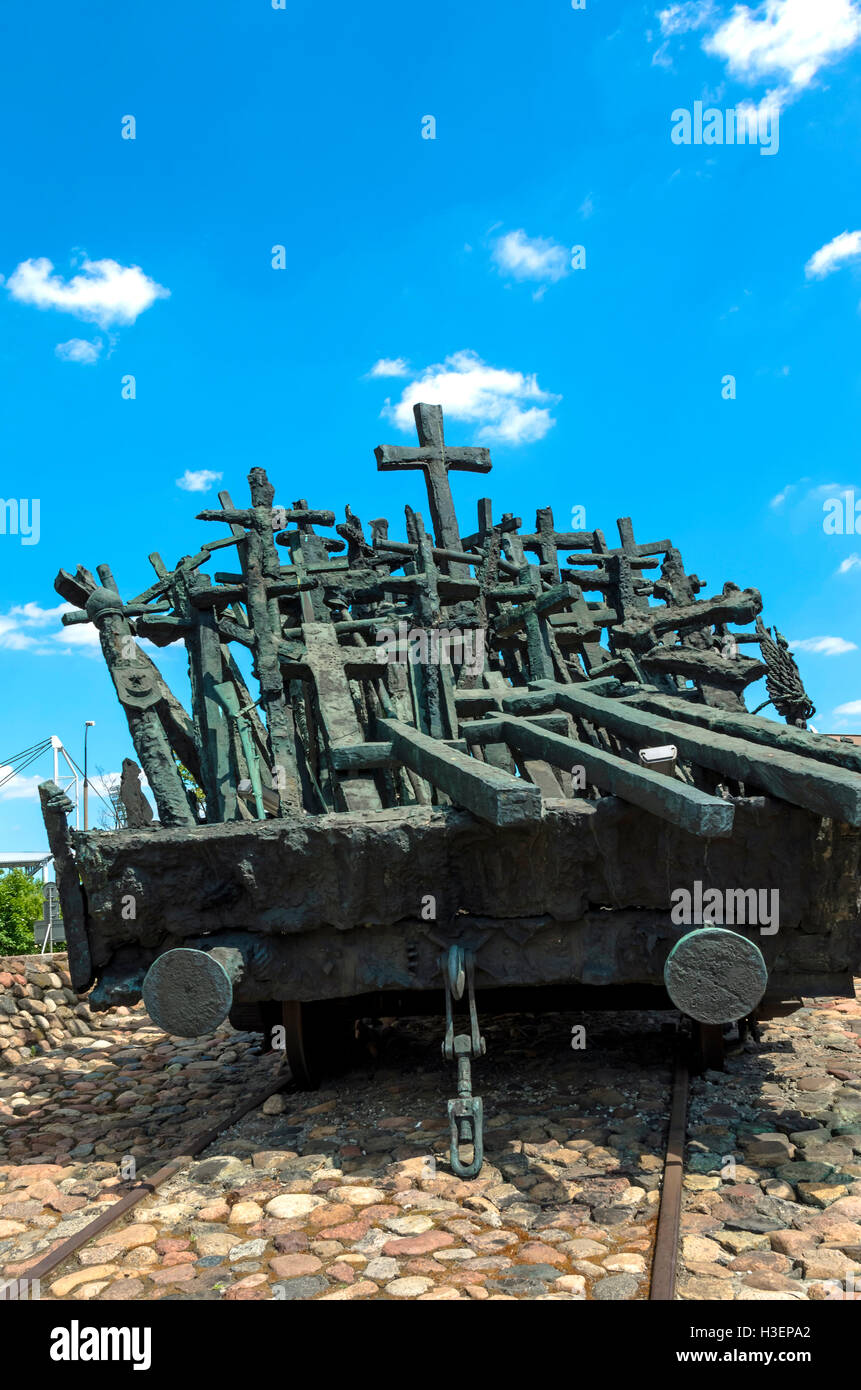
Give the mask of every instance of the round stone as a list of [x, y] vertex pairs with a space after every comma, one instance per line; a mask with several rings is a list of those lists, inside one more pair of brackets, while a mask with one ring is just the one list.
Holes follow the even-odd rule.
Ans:
[[142, 997], [147, 1012], [154, 1022], [168, 1034], [184, 1037], [194, 1037], [213, 1032], [227, 1017], [234, 997], [230, 977], [220, 963], [206, 952], [188, 948], [177, 948], [166, 952], [157, 958], [150, 967], [143, 982]]
[[718, 1024], [734, 1022], [750, 1013], [762, 999], [767, 983], [767, 969], [762, 955], [755, 943], [737, 933], [718, 927], [704, 927], [688, 933], [677, 942], [668, 956], [664, 971], [664, 983], [672, 1001], [681, 1012], [701, 1023]]

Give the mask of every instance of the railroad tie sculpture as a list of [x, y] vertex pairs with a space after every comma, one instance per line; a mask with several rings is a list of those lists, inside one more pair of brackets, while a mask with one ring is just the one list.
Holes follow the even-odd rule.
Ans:
[[[427, 484], [432, 531], [407, 507], [405, 540], [390, 539], [388, 522], [312, 508], [304, 498], [284, 509], [263, 469], [252, 468], [247, 508], [220, 492], [218, 508], [198, 515], [225, 530], [171, 569], [153, 553], [154, 583], [126, 602], [108, 565], [59, 573], [54, 587], [74, 608], [63, 621], [93, 623], [158, 813], [148, 825], [136, 781], [124, 767], [129, 826], [115, 832], [70, 831], [65, 797], [52, 782], [40, 788], [65, 918], [75, 989], [94, 989], [93, 1008], [144, 1000], [156, 1021], [175, 1034], [205, 1033], [227, 1017], [281, 1030], [298, 1084], [311, 1085], [346, 1056], [357, 1016], [435, 1011], [445, 993], [445, 1056], [458, 1066], [458, 1097], [449, 1103], [454, 1171], [474, 1174], [482, 1162], [482, 1109], [471, 1088], [470, 1062], [484, 1054], [475, 1005], [515, 1010], [540, 986], [548, 1008], [612, 1000], [625, 985], [631, 1002], [674, 1000], [715, 1046], [715, 1026], [748, 1014], [764, 992], [842, 993], [860, 953], [857, 886], [861, 817], [861, 750], [807, 730], [812, 708], [785, 640], [762, 625], [760, 592], [728, 582], [709, 598], [669, 539], [638, 543], [629, 518], [619, 519], [617, 548], [599, 530], [557, 531], [550, 508], [539, 509], [531, 533], [512, 512], [495, 521], [489, 499], [479, 502], [476, 531], [463, 538], [451, 494], [452, 471], [489, 472], [488, 450], [447, 444], [439, 405], [415, 405], [418, 445], [376, 449], [379, 471], [422, 470]], [[730, 913], [679, 923], [672, 905], [696, 884], [728, 903], [753, 892], [779, 893], [779, 930]], [[187, 711], [139, 644], [186, 646], [191, 709]], [[743, 690], [762, 676], [790, 726], [747, 713]], [[220, 550], [235, 557], [233, 570], [203, 572]], [[454, 1032], [457, 1002], [468, 1008], [469, 1030]], [[738, 655], [744, 643], [759, 645], [759, 657]]]

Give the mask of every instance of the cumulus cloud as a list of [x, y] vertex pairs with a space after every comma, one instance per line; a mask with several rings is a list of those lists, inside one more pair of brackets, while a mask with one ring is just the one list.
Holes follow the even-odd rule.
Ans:
[[491, 366], [483, 361], [474, 351], [462, 350], [447, 357], [443, 363], [428, 366], [405, 388], [398, 403], [386, 402], [380, 414], [404, 431], [412, 433], [414, 429], [413, 404], [422, 401], [441, 404], [448, 418], [478, 426], [477, 441], [483, 444], [496, 442], [519, 445], [542, 439], [555, 423], [549, 409], [562, 398], [544, 390], [539, 386], [535, 375]]
[[409, 375], [409, 367], [407, 361], [401, 357], [392, 359], [382, 358], [375, 363], [367, 374], [369, 378], [390, 377], [403, 377]]
[[502, 274], [510, 275], [517, 280], [531, 280], [547, 282], [555, 282], [567, 275], [569, 268], [569, 253], [565, 247], [548, 238], [530, 238], [522, 228], [496, 238], [492, 248], [492, 257]]
[[813, 278], [821, 279], [861, 257], [861, 231], [857, 230], [852, 232], [846, 230], [818, 249], [810, 258], [805, 267], [805, 274], [808, 279]]
[[796, 93], [808, 87], [822, 68], [836, 61], [855, 45], [861, 35], [861, 10], [854, 0], [766, 0], [754, 10], [742, 4], [735, 6], [729, 18], [703, 41], [704, 50], [724, 60], [731, 75], [749, 83], [778, 79], [790, 91]]
[[102, 346], [102, 340], [91, 341], [75, 338], [59, 344], [55, 348], [55, 355], [64, 361], [82, 364], [92, 364], [96, 362], [100, 354]]
[[857, 645], [840, 637], [824, 636], [804, 639], [793, 640], [788, 644], [793, 651], [805, 651], [810, 653], [831, 656], [840, 655], [853, 650], [857, 650]]
[[713, 19], [715, 12], [714, 6], [711, 0], [686, 0], [686, 2], [673, 4], [657, 14], [662, 31], [667, 36], [699, 29], [703, 27]]
[[67, 650], [72, 649], [82, 650], [88, 653], [102, 650], [98, 631], [93, 623], [82, 623], [63, 627], [61, 631], [52, 635], [54, 641], [64, 644]]
[[94, 261], [84, 258], [80, 271], [67, 280], [54, 273], [53, 263], [45, 257], [21, 262], [7, 279], [6, 288], [14, 300], [43, 309], [54, 309], [97, 324], [104, 329], [114, 325], [130, 325], [158, 299], [169, 296], [170, 292], [144, 273], [138, 265], [125, 267], [110, 259]]
[[198, 470], [186, 470], [181, 478], [176, 479], [176, 485], [184, 491], [201, 493], [209, 490], [213, 483], [222, 479], [222, 472], [205, 469]]
[[[91, 792], [102, 795], [107, 799], [118, 790], [121, 780], [121, 774], [117, 772], [109, 772], [107, 773], [99, 773], [94, 776], [88, 776]], [[147, 785], [145, 779], [141, 777], [141, 783]]]
[[777, 510], [783, 506], [793, 497], [797, 505], [820, 503], [831, 497], [852, 490], [852, 485], [833, 482], [825, 483], [805, 488], [811, 481], [810, 477], [805, 477], [796, 482], [787, 484], [771, 499], [769, 506]]
[[658, 13], [664, 41], [652, 61], [666, 67], [665, 49], [674, 36], [696, 30], [708, 29], [700, 44], [705, 52], [723, 61], [731, 77], [749, 84], [776, 83], [762, 103], [770, 109], [779, 108], [794, 100], [814, 83], [820, 71], [841, 59], [861, 39], [861, 0], [765, 0], [757, 5], [735, 4], [725, 20], [710, 0], [691, 0], [671, 5]]
[[14, 605], [4, 614], [0, 615], [0, 647], [9, 650], [22, 650], [38, 647], [45, 639], [45, 634], [38, 630], [50, 626], [57, 628], [60, 621], [60, 615], [72, 607], [68, 603], [62, 603], [53, 608], [44, 608], [33, 602], [20, 605]]
[[78, 624], [64, 628], [61, 624], [61, 614], [73, 610], [73, 605], [62, 603], [52, 608], [44, 608], [33, 602], [12, 606], [0, 616], [0, 649], [12, 651], [25, 651], [38, 656], [61, 655], [74, 649], [88, 654], [95, 653], [100, 647], [98, 632], [93, 624]]
[[792, 492], [797, 488], [798, 484], [787, 484], [783, 489], [770, 500], [769, 506], [773, 508], [779, 508], [784, 504]]
[[856, 700], [837, 706], [834, 711], [835, 714], [840, 715], [856, 716], [861, 715], [861, 700]]
[[38, 799], [38, 784], [46, 780], [46, 773], [8, 776], [12, 771], [12, 765], [0, 765], [0, 801], [29, 800]]

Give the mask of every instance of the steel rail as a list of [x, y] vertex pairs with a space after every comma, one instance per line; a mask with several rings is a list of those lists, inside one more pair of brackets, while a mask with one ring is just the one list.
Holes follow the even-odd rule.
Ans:
[[689, 1086], [689, 1071], [686, 1059], [681, 1049], [676, 1058], [668, 1136], [650, 1284], [649, 1301], [672, 1301], [674, 1297], [680, 1234], [684, 1168], [684, 1154]]
[[292, 1086], [289, 1072], [245, 1101], [224, 1121], [193, 1138], [182, 1153], [176, 1155], [164, 1165], [150, 1178], [137, 1184], [92, 1221], [33, 1266], [26, 1270], [26, 1278], [33, 1281], [43, 1279], [82, 1247], [109, 1227], [175, 1175], [222, 1134], [271, 1096]]

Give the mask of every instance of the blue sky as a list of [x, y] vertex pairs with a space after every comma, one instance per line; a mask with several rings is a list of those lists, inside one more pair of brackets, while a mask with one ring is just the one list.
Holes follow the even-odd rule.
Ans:
[[[282, 504], [306, 495], [313, 506], [388, 518], [400, 534], [405, 501], [427, 509], [420, 478], [376, 474], [373, 446], [406, 441], [410, 400], [442, 400], [451, 442], [490, 444], [494, 473], [453, 481], [463, 530], [472, 529], [476, 500], [487, 492], [531, 526], [536, 506], [551, 504], [561, 529], [577, 504], [613, 538], [616, 516], [631, 514], [641, 540], [671, 536], [712, 594], [728, 579], [762, 589], [766, 621], [820, 650], [798, 651], [819, 730], [861, 731], [861, 536], [823, 531], [823, 500], [861, 487], [857, 440], [861, 279], [861, 5], [855, 0], [779, 0], [745, 9], [710, 2], [657, 6], [593, 0], [422, 5], [382, 0], [368, 7], [259, 0], [68, 6], [8, 7], [2, 23], [3, 216], [0, 220], [0, 496], [40, 502], [39, 543], [0, 533], [0, 610], [4, 759], [54, 732], [81, 762], [84, 719], [94, 719], [90, 765], [115, 773], [132, 746], [98, 650], [58, 626], [55, 571], [109, 562], [129, 598], [151, 581], [150, 550], [172, 562], [217, 532], [192, 518], [223, 486], [244, 501], [248, 468], [266, 466]], [[746, 104], [780, 112], [778, 146], [673, 143], [673, 113], [699, 103], [722, 113]], [[51, 770], [49, 757], [0, 792], [0, 847], [38, 849], [45, 841], [33, 786]], [[183, 657], [178, 647], [158, 658], [169, 681], [183, 694]], [[572, 247], [585, 248], [585, 267], [571, 269]], [[274, 246], [285, 247], [285, 269], [272, 268]], [[135, 139], [122, 139], [125, 117], [134, 116]]]

